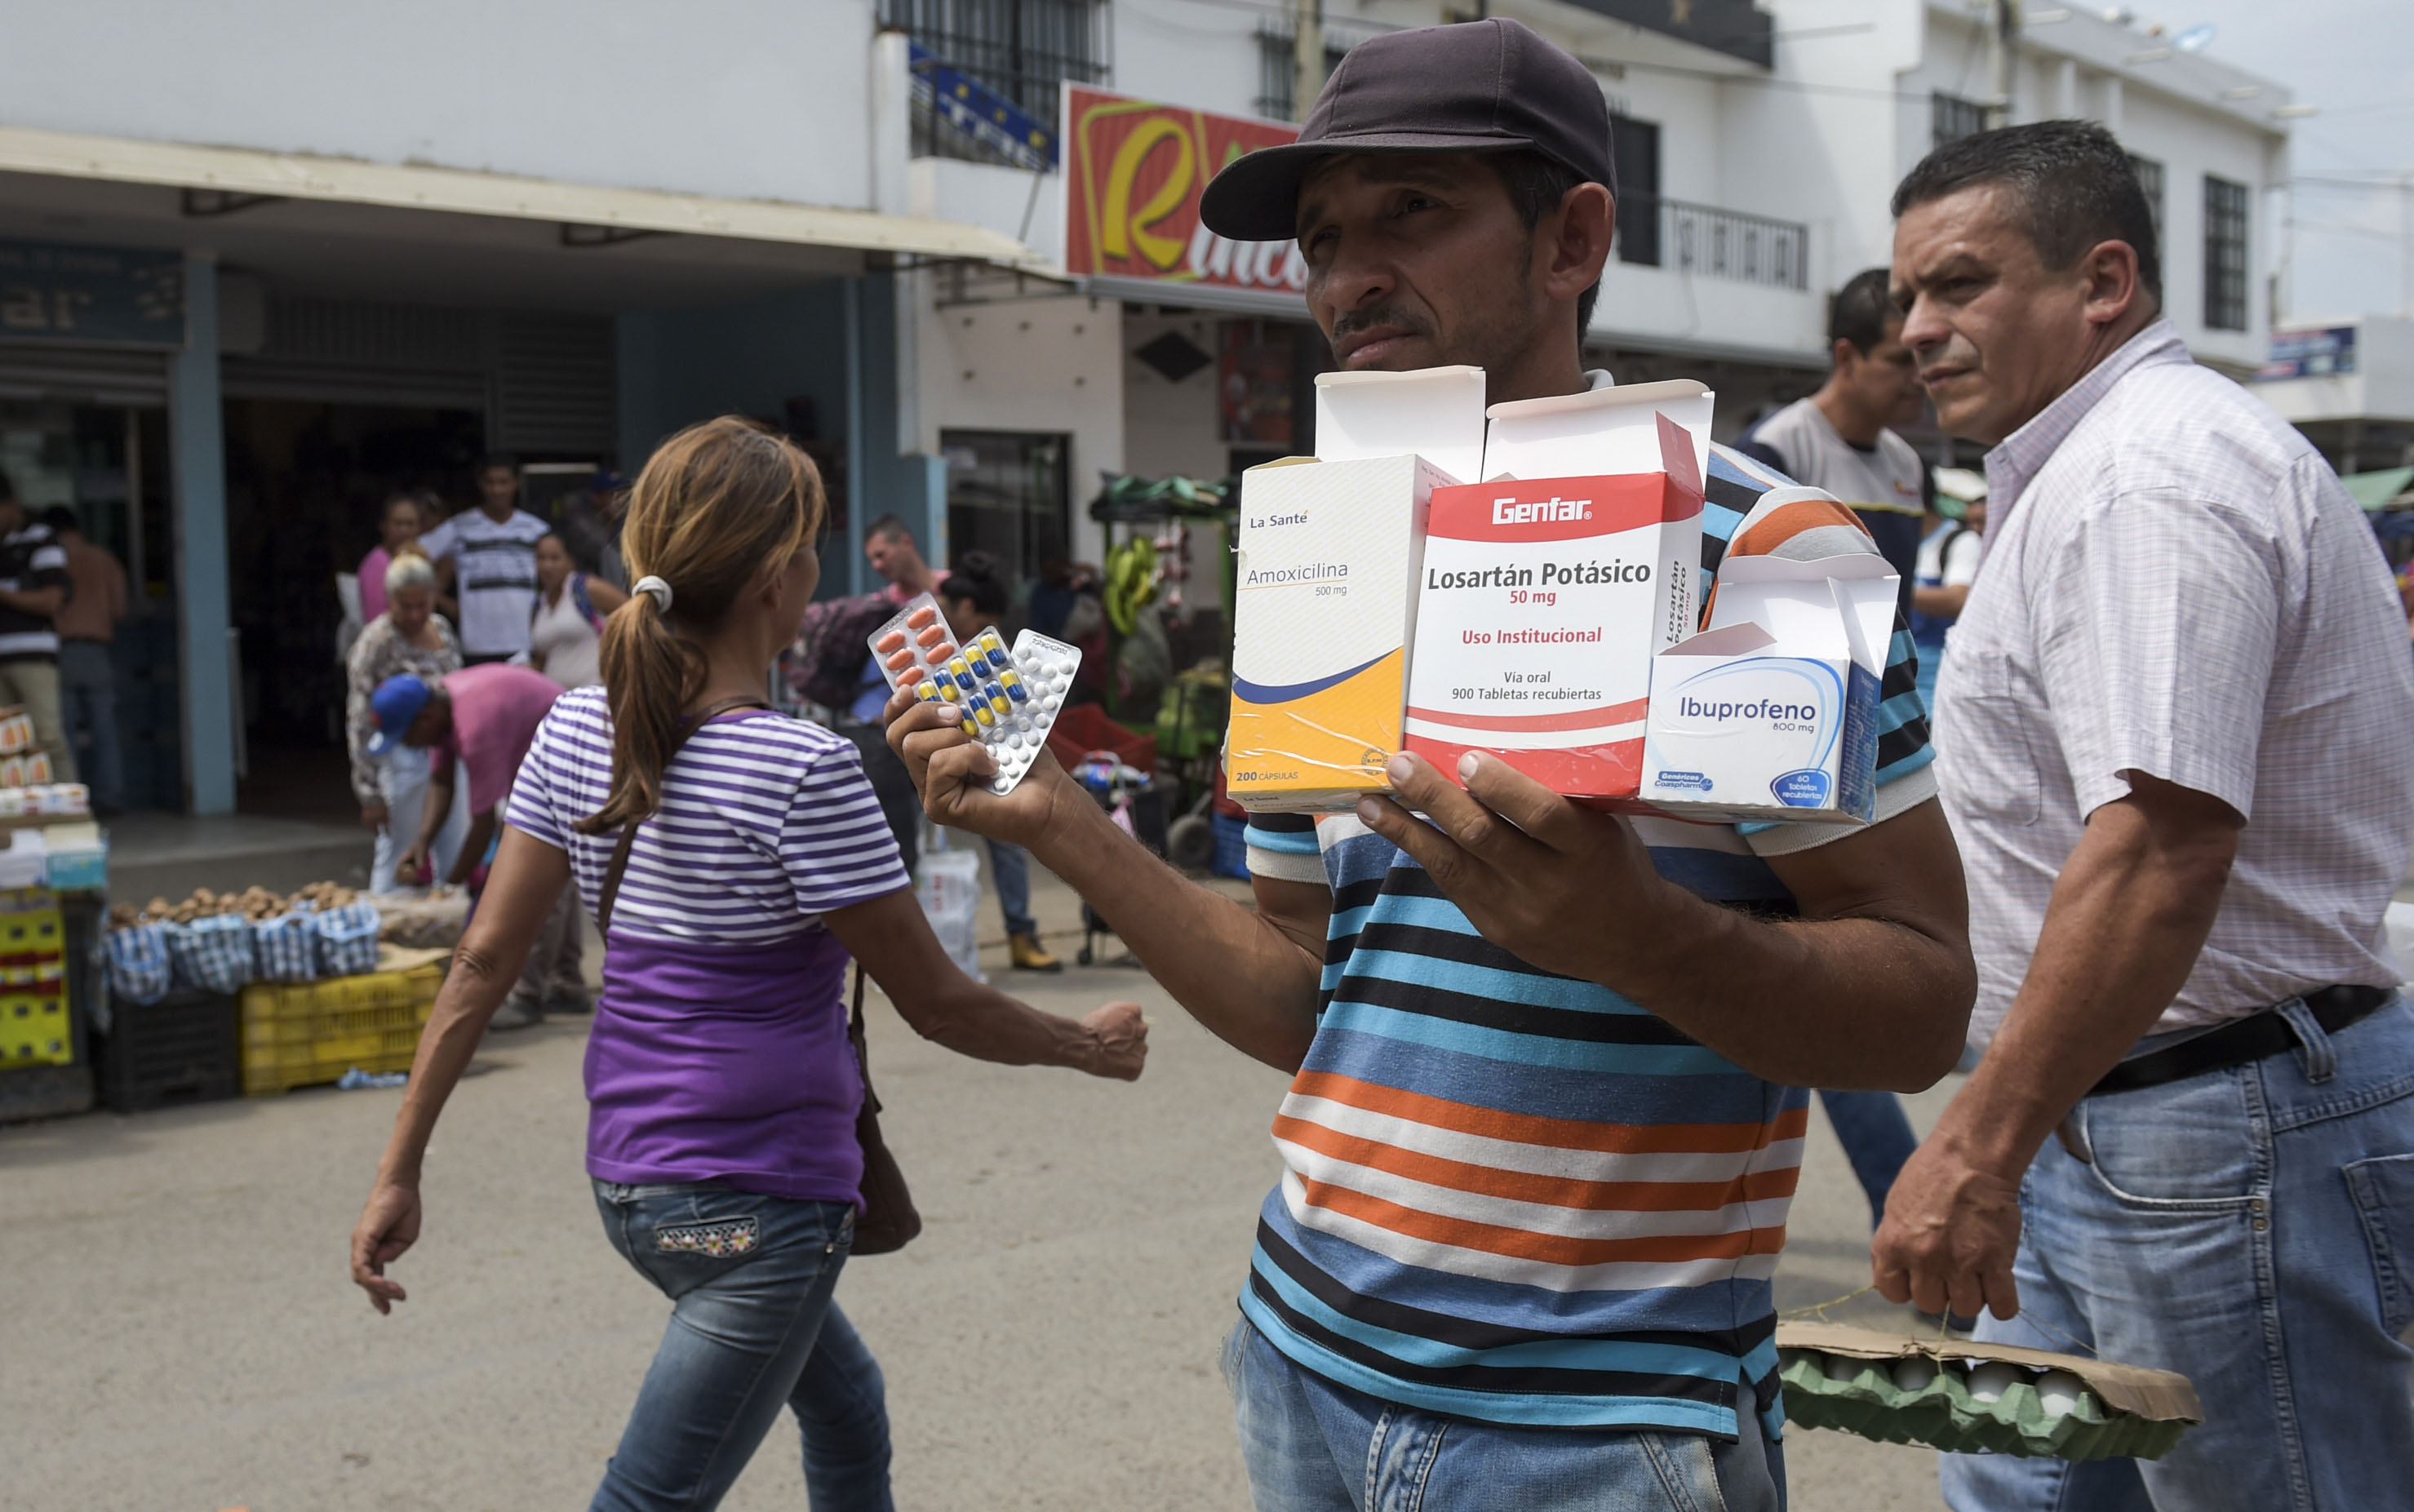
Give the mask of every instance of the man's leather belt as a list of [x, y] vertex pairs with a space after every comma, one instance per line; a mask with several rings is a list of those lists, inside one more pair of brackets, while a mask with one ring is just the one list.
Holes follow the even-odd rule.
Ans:
[[[2286, 1052], [2297, 1044], [2297, 1036], [2275, 1008], [2241, 1018], [2198, 1037], [2118, 1064], [2090, 1090], [2089, 1096], [2144, 1089], [2243, 1064]], [[2333, 986], [2302, 995], [2314, 1018], [2327, 1033], [2335, 1034], [2379, 1009], [2394, 997], [2393, 989], [2353, 986]]]

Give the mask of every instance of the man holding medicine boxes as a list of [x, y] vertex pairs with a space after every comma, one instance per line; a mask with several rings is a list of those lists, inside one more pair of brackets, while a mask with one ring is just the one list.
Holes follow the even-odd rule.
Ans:
[[[1484, 755], [1452, 778], [1409, 756], [1389, 762], [1392, 791], [1339, 814], [1253, 816], [1249, 836], [1256, 911], [1182, 880], [1117, 828], [1048, 760], [1003, 799], [985, 791], [988, 756], [934, 711], [894, 701], [889, 730], [936, 820], [1021, 843], [1083, 895], [1193, 1015], [1235, 1047], [1295, 1076], [1273, 1129], [1287, 1172], [1261, 1211], [1255, 1255], [1225, 1359], [1256, 1504], [1264, 1512], [1778, 1508], [1783, 1486], [1770, 1285], [1807, 1121], [1807, 1086], [1919, 1090], [1952, 1066], [1974, 990], [1959, 866], [1935, 794], [1906, 635], [1898, 634], [1883, 685], [1877, 818], [1870, 826], [1680, 824], [1582, 809]], [[1607, 111], [1594, 77], [1518, 22], [1496, 20], [1376, 37], [1341, 62], [1296, 143], [1243, 156], [1210, 184], [1201, 207], [1210, 229], [1239, 241], [1298, 239], [1310, 269], [1307, 304], [1348, 371], [1481, 365], [1493, 403], [1585, 392], [1609, 378], [1584, 371], [1580, 337], [1612, 240], [1615, 187]], [[1755, 552], [1811, 558], [1874, 548], [1842, 506], [1718, 448], [1706, 482], [1705, 563]]]
[[1875, 1283], [1891, 1298], [1995, 1315], [1979, 1337], [2180, 1371], [2195, 1382], [2206, 1420], [2157, 1461], [1946, 1456], [1944, 1490], [1957, 1512], [2414, 1508], [2414, 1013], [2398, 995], [2382, 921], [2414, 845], [2414, 685], [2398, 600], [2372, 530], [2320, 454], [2247, 390], [2195, 362], [2161, 309], [2155, 219], [2121, 143], [2100, 125], [2055, 120], [1968, 137], [1933, 152], [1897, 188], [1894, 290], [1945, 429], [1988, 445], [1988, 548], [1940, 678], [1940, 783], [1967, 863], [1981, 991], [1972, 1030], [1984, 1058], [1893, 1187], [1873, 1252]]

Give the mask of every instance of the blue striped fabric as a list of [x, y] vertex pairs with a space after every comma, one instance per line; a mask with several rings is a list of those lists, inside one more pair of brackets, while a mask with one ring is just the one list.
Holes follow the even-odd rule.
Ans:
[[[759, 710], [724, 714], [690, 737], [666, 772], [662, 811], [640, 827], [615, 906], [612, 934], [713, 945], [764, 945], [793, 937], [822, 913], [909, 886], [891, 834], [850, 742], [818, 725]], [[565, 692], [543, 721], [511, 793], [508, 823], [568, 854], [583, 899], [593, 912], [618, 836], [577, 834], [574, 824], [601, 808], [609, 789], [612, 725], [603, 688]]]
[[[1243, 1311], [1273, 1344], [1306, 1369], [1383, 1400], [1475, 1419], [1532, 1426], [1628, 1426], [1734, 1434], [1737, 1380], [1751, 1382], [1771, 1434], [1781, 1428], [1771, 1286], [1807, 1125], [1808, 1093], [1754, 1077], [1608, 988], [1536, 971], [1483, 940], [1413, 860], [1349, 815], [1253, 817], [1247, 836], [1255, 872], [1295, 882], [1320, 873], [1333, 900], [1317, 1036], [1274, 1124], [1287, 1174], [1264, 1205]], [[1814, 556], [1874, 548], [1847, 511], [1820, 497], [1761, 502], [1788, 480], [1717, 447], [1707, 478], [1702, 600], [1729, 552]], [[1782, 916], [1795, 901], [1742, 826], [1634, 820], [1661, 874], [1700, 895]], [[1930, 792], [1928, 740], [1908, 634], [1897, 634], [1883, 687], [1879, 778], [1901, 805]], [[1760, 842], [1801, 841], [1807, 825]]]

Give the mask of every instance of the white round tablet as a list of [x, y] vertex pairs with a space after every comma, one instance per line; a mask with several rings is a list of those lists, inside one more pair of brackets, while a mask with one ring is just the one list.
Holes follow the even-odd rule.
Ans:
[[2076, 1409], [2090, 1394], [2085, 1383], [2074, 1373], [2062, 1371], [2049, 1371], [2038, 1380], [2036, 1387], [2047, 1415], [2053, 1417], [2064, 1416]]
[[1974, 1366], [1969, 1373], [1969, 1390], [1973, 1400], [1982, 1402], [1993, 1402], [2000, 1400], [2004, 1392], [2026, 1378], [2026, 1373], [2018, 1367], [2003, 1361], [1984, 1361]]

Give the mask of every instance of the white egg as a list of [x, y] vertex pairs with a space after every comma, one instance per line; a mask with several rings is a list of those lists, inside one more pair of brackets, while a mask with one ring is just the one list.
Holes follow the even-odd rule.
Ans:
[[1857, 1379], [1868, 1367], [1870, 1362], [1839, 1355], [1827, 1356], [1825, 1362], [1825, 1374], [1829, 1381], [1847, 1382]]
[[1986, 1361], [1977, 1364], [1970, 1371], [1969, 1390], [1974, 1401], [1989, 1403], [1999, 1401], [2006, 1390], [2026, 1379], [2026, 1372], [2012, 1364], [1999, 1361]]
[[1894, 1385], [1903, 1391], [1917, 1391], [1925, 1389], [1936, 1381], [1939, 1371], [1937, 1361], [1932, 1356], [1917, 1356], [1898, 1360], [1892, 1367], [1891, 1375]]
[[2080, 1378], [2070, 1372], [2062, 1371], [2049, 1371], [2038, 1380], [2036, 1387], [2048, 1416], [2058, 1417], [2074, 1411], [2089, 1395], [2088, 1387]]

